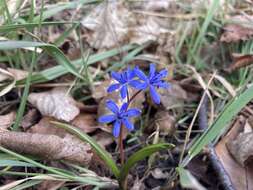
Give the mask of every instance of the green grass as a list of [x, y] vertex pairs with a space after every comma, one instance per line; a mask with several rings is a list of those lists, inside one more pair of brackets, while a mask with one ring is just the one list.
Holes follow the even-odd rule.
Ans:
[[[75, 78], [70, 89], [73, 94], [78, 91], [84, 88], [89, 90], [92, 83], [104, 79], [104, 76], [113, 70], [118, 70], [126, 66], [130, 61], [134, 61], [138, 55], [146, 48], [149, 47], [150, 43], [139, 45], [130, 44], [117, 48], [108, 50], [98, 53], [94, 53], [90, 50], [83, 47], [81, 42], [80, 21], [75, 20], [69, 21], [52, 21], [48, 20], [53, 16], [61, 14], [65, 10], [74, 10], [82, 6], [93, 4], [102, 2], [99, 0], [79, 0], [63, 2], [59, 2], [50, 5], [41, 3], [41, 7], [36, 7], [32, 0], [31, 6], [20, 7], [22, 1], [19, 1], [17, 9], [11, 13], [5, 0], [0, 1], [0, 14], [4, 24], [0, 26], [0, 33], [1, 37], [5, 37], [7, 41], [0, 41], [0, 62], [6, 64], [6, 66], [30, 71], [28, 75], [25, 79], [17, 81], [14, 79], [2, 84], [0, 94], [2, 96], [13, 89], [20, 90], [20, 102], [13, 130], [18, 130], [21, 121], [27, 107], [27, 98], [32, 85], [54, 82], [56, 83], [57, 79], [67, 74], [72, 74]], [[227, 67], [227, 55], [234, 53], [253, 54], [253, 45], [252, 40], [237, 43], [225, 44], [218, 44], [222, 52], [220, 57], [213, 57], [208, 62], [201, 54], [202, 48], [218, 41], [220, 36], [222, 27], [224, 23], [228, 23], [219, 5], [219, 0], [213, 0], [211, 6], [204, 10], [196, 20], [195, 29], [189, 23], [186, 28], [184, 23], [178, 31], [181, 31], [175, 50], [175, 64], [182, 68], [175, 70], [179, 76], [191, 77], [192, 74], [184, 68], [183, 64], [189, 64], [194, 66], [200, 74], [204, 74], [203, 78], [207, 81], [206, 74], [218, 66], [218, 68]], [[18, 176], [23, 179], [30, 177], [29, 179], [17, 182], [12, 189], [24, 189], [38, 185], [45, 179], [50, 177], [61, 181], [72, 182], [79, 184], [88, 184], [98, 188], [107, 186], [108, 182], [107, 180], [98, 176], [84, 167], [73, 165], [69, 165], [70, 171], [60, 169], [48, 166], [39, 160], [28, 156], [19, 154], [0, 146], [0, 166], [5, 168], [0, 171], [0, 175], [9, 175]], [[224, 98], [222, 99], [215, 97], [215, 111], [216, 119], [205, 132], [197, 137], [183, 161], [181, 167], [186, 167], [190, 160], [201, 152], [205, 145], [213, 142], [221, 136], [224, 128], [228, 126], [230, 122], [247, 103], [253, 98], [252, 94], [253, 90], [252, 87], [247, 88], [245, 87], [253, 82], [252, 67], [247, 67], [231, 74], [226, 74], [221, 71], [219, 74], [226, 78], [234, 88], [238, 95], [230, 101], [231, 97], [220, 83], [213, 83], [212, 88], [221, 94]], [[114, 161], [110, 159], [107, 153], [102, 151], [89, 137], [84, 136], [77, 131], [76, 134], [87, 141], [87, 138], [94, 148], [99, 150], [100, 155], [106, 162], [107, 166], [111, 168], [116, 178], [125, 178], [130, 169], [138, 160], [150, 155], [149, 152], [154, 152], [158, 149], [162, 149], [165, 147], [155, 145], [149, 149], [147, 147], [145, 154], [141, 151], [136, 155], [132, 156], [130, 160], [121, 170]], [[80, 48], [81, 56], [75, 60], [69, 60], [60, 49], [66, 38], [73, 34], [77, 34], [78, 38], [75, 43], [79, 44]], [[43, 35], [40, 30], [49, 27], [59, 27], [63, 27], [63, 31], [55, 41], [49, 43], [42, 41]], [[89, 72], [89, 67], [119, 55], [124, 53], [120, 60], [110, 62], [105, 70], [98, 72], [96, 76], [92, 76]], [[185, 110], [191, 110], [182, 114], [178, 121], [183, 124], [192, 117], [197, 104], [191, 104], [191, 106], [185, 104]], [[46, 69], [39, 69], [39, 63], [48, 55], [58, 63], [56, 65]], [[40, 168], [42, 173], [24, 172], [30, 168]], [[16, 172], [12, 171], [12, 167], [21, 167], [23, 172]], [[82, 100], [89, 100], [90, 96], [82, 97]], [[43, 53], [36, 53], [37, 49], [42, 49]], [[193, 31], [192, 35], [188, 35], [189, 30]], [[188, 177], [185, 181], [181, 183], [187, 183]], [[133, 137], [138, 139], [138, 134]], [[223, 110], [223, 105], [227, 105]], [[148, 118], [144, 123], [148, 123]], [[15, 15], [21, 15], [16, 18]], [[27, 50], [28, 47], [33, 50]], [[183, 52], [186, 48], [187, 52]], [[85, 177], [80, 174], [85, 174]]]

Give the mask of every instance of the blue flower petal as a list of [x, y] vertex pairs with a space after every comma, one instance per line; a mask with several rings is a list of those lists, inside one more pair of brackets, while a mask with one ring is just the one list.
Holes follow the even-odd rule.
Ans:
[[136, 67], [134, 70], [135, 73], [141, 80], [146, 81], [148, 80], [146, 75], [138, 68]]
[[121, 88], [120, 93], [122, 99], [123, 99], [127, 97], [128, 90], [127, 89], [127, 85], [123, 85]]
[[168, 73], [168, 70], [166, 69], [161, 70], [156, 76], [155, 75], [156, 79], [161, 79], [166, 77]]
[[120, 83], [121, 81], [121, 75], [119, 73], [112, 71], [111, 73], [111, 77]]
[[[120, 109], [120, 113], [122, 113], [126, 112], [126, 111], [128, 107], [128, 103], [123, 103], [123, 104]], [[124, 114], [123, 113], [123, 115], [124, 115]]]
[[117, 122], [116, 120], [113, 126], [113, 136], [117, 138], [119, 135], [120, 134], [121, 122], [117, 120]]
[[152, 85], [157, 87], [162, 88], [168, 89], [170, 87], [169, 83], [168, 83], [164, 81], [160, 81], [162, 82], [153, 83]]
[[143, 89], [139, 87], [143, 87], [144, 83], [139, 81], [140, 80], [133, 80], [128, 83], [129, 85], [130, 86], [137, 89]]
[[128, 130], [131, 131], [134, 129], [134, 125], [127, 119], [123, 119], [123, 123]]
[[120, 88], [120, 84], [118, 83], [114, 84], [113, 84], [108, 87], [107, 92], [110, 93]]
[[159, 95], [156, 91], [154, 86], [150, 85], [150, 93], [151, 97], [154, 102], [154, 103], [159, 104], [160, 104], [160, 99]]
[[106, 115], [99, 117], [98, 121], [101, 123], [109, 123], [115, 120], [116, 119], [115, 115]]
[[155, 69], [156, 69], [154, 64], [150, 64], [149, 78], [150, 79], [152, 79], [155, 75]]
[[106, 104], [107, 108], [113, 112], [113, 113], [117, 114], [119, 111], [119, 109], [115, 102], [111, 100], [107, 100]]
[[141, 114], [141, 111], [140, 110], [135, 108], [132, 108], [127, 111], [125, 112], [127, 113], [125, 113], [127, 117], [132, 117], [137, 116]]
[[127, 74], [128, 80], [130, 80], [134, 78], [135, 77], [135, 73], [133, 68], [132, 70], [129, 66], [127, 69]]

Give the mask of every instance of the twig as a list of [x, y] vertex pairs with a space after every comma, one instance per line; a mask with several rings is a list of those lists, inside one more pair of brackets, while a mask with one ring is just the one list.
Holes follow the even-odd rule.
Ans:
[[[207, 147], [208, 156], [212, 166], [217, 174], [219, 179], [225, 190], [235, 190], [235, 189], [228, 174], [223, 166], [216, 153], [214, 146], [210, 143]], [[207, 104], [208, 100], [206, 95], [204, 98], [204, 100], [200, 108], [199, 116], [198, 120], [199, 124], [199, 128], [202, 130], [206, 130], [208, 126], [207, 113]]]

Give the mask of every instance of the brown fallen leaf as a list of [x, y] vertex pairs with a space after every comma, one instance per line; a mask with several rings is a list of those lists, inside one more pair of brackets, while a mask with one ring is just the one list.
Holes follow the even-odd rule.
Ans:
[[0, 128], [3, 129], [7, 129], [13, 124], [16, 117], [16, 112], [13, 111], [5, 115], [0, 115]]
[[109, 133], [103, 131], [99, 131], [99, 132], [92, 136], [96, 141], [98, 144], [105, 148], [107, 146], [113, 143], [114, 142], [113, 135]]
[[244, 118], [240, 117], [236, 120], [231, 128], [227, 134], [222, 138], [220, 142], [216, 145], [215, 150], [220, 160], [226, 171], [230, 177], [231, 181], [236, 189], [253, 189], [253, 171], [250, 166], [248, 167], [243, 167], [238, 163], [236, 162], [229, 152], [226, 144], [232, 141], [237, 137], [239, 133], [243, 131], [244, 123]]
[[95, 131], [99, 126], [97, 126], [96, 119], [96, 115], [92, 114], [90, 114], [82, 113], [78, 115], [71, 123], [72, 124], [86, 133], [90, 133]]
[[169, 21], [165, 18], [161, 18], [150, 16], [143, 14], [135, 14], [133, 13], [130, 5], [122, 1], [108, 1], [100, 4], [94, 8], [92, 12], [85, 17], [82, 21], [82, 24], [89, 32], [86, 33], [87, 42], [93, 47], [97, 49], [110, 48], [115, 47], [123, 43], [133, 43], [142, 44], [148, 41], [155, 41], [162, 45], [166, 45], [170, 46], [174, 41], [174, 35], [172, 31], [167, 28]]
[[239, 69], [247, 66], [252, 64], [253, 62], [253, 55], [249, 54], [234, 54], [236, 53], [232, 54], [233, 60], [232, 66], [231, 64], [228, 69], [225, 70], [228, 72], [232, 72]]
[[232, 16], [231, 20], [233, 23], [228, 24], [222, 29], [224, 29], [224, 33], [221, 36], [220, 41], [229, 43], [232, 42], [237, 42], [241, 40], [243, 40], [243, 41], [251, 39], [253, 35], [253, 28], [249, 26], [253, 21], [253, 17], [248, 15], [238, 15], [233, 17]]
[[179, 85], [175, 83], [171, 83], [171, 87], [168, 89], [159, 89], [159, 91], [161, 99], [161, 103], [163, 106], [164, 107], [168, 109], [173, 108], [173, 107], [181, 105], [182, 106], [187, 99], [187, 94], [183, 88]]
[[68, 122], [74, 119], [80, 112], [79, 108], [76, 105], [76, 103], [74, 99], [69, 95], [67, 95], [67, 89], [65, 88], [56, 88], [52, 90], [47, 92], [37, 93], [31, 93], [28, 97], [28, 101], [40, 111], [42, 115], [54, 117], [59, 120], [63, 120]]
[[253, 132], [248, 132], [246, 133], [242, 132], [244, 133], [240, 133], [235, 140], [231, 141], [227, 144], [228, 149], [233, 156], [240, 165], [243, 166], [247, 165], [247, 162], [252, 162], [253, 154]]
[[6, 148], [19, 153], [24, 154], [28, 154], [42, 158], [46, 160], [62, 160], [70, 162], [84, 165], [88, 165], [91, 160], [93, 153], [92, 153], [90, 145], [85, 143], [81, 141], [75, 137], [70, 135], [65, 136], [63, 139], [58, 136], [54, 135], [36, 134], [20, 132], [14, 132], [8, 131], [0, 133], [0, 145]]
[[50, 122], [53, 121], [57, 121], [54, 118], [50, 117], [43, 117], [38, 123], [30, 128], [27, 132], [32, 133], [45, 134], [52, 135], [56, 135], [62, 138], [65, 137], [66, 134], [68, 134], [64, 129], [57, 127], [56, 127]]
[[26, 131], [27, 129], [37, 123], [40, 118], [40, 116], [39, 112], [35, 109], [30, 109], [26, 115], [24, 115], [24, 117], [22, 119], [21, 124], [22, 128]]
[[151, 131], [149, 130], [155, 131], [157, 127], [159, 127], [159, 131], [163, 134], [170, 136], [172, 136], [174, 133], [176, 129], [175, 126], [175, 118], [171, 115], [170, 115], [168, 111], [160, 110], [155, 114], [154, 119], [153, 125], [148, 125], [146, 129], [148, 130], [146, 131]]

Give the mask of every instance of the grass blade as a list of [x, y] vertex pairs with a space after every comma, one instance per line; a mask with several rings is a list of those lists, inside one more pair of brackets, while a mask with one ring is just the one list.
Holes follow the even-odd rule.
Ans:
[[130, 169], [139, 161], [140, 161], [154, 153], [159, 151], [169, 149], [174, 147], [174, 145], [166, 143], [159, 143], [161, 144], [156, 144], [145, 147], [135, 153], [130, 157], [129, 157], [127, 161], [123, 166], [120, 172], [120, 176], [119, 179], [122, 185], [124, 183], [125, 179], [126, 178], [128, 174]]
[[[64, 67], [62, 65], [58, 65], [58, 66], [53, 67], [45, 70], [33, 75], [32, 78], [32, 83], [39, 83], [49, 81], [68, 73], [68, 70]], [[117, 55], [123, 51], [128, 51], [136, 47], [135, 45], [125, 45], [127, 46], [123, 46], [120, 50], [117, 48], [110, 50], [106, 52], [99, 53], [94, 55], [91, 55], [88, 60], [87, 65], [90, 65], [103, 60], [111, 57]], [[79, 59], [72, 62], [72, 64], [77, 68], [81, 67], [82, 65], [82, 59]], [[25, 79], [18, 81], [17, 82], [18, 85], [22, 85], [25, 83]]]
[[120, 177], [119, 176], [119, 170], [116, 164], [109, 153], [100, 146], [96, 141], [86, 134], [81, 131], [81, 130], [67, 124], [53, 121], [52, 123], [59, 127], [64, 129], [71, 133], [71, 134], [75, 135], [80, 139], [85, 142], [89, 143], [96, 152], [98, 155], [106, 164], [112, 171], [116, 178]]
[[43, 43], [39, 42], [21, 41], [1, 41], [0, 44], [0, 50], [10, 50], [19, 48], [23, 48], [34, 47], [34, 48], [39, 47], [43, 49], [50, 55], [55, 58], [58, 63], [63, 65], [67, 70], [69, 72], [80, 78], [82, 78], [78, 71], [67, 58], [62, 52], [62, 51], [55, 46], [51, 44]]
[[229, 123], [233, 118], [235, 116], [239, 113], [242, 108], [246, 106], [246, 104], [250, 102], [253, 98], [253, 84], [251, 87], [246, 90], [241, 94], [237, 97], [236, 97], [229, 102], [222, 112], [215, 121], [195, 142], [190, 149], [188, 153], [189, 157], [189, 161], [195, 156], [202, 150], [204, 146], [208, 144], [216, 138], [220, 133]]
[[190, 189], [205, 190], [207, 189], [203, 187], [191, 173], [187, 170], [181, 167], [179, 167], [178, 166], [177, 171], [179, 174], [180, 179], [180, 183], [183, 188]]

